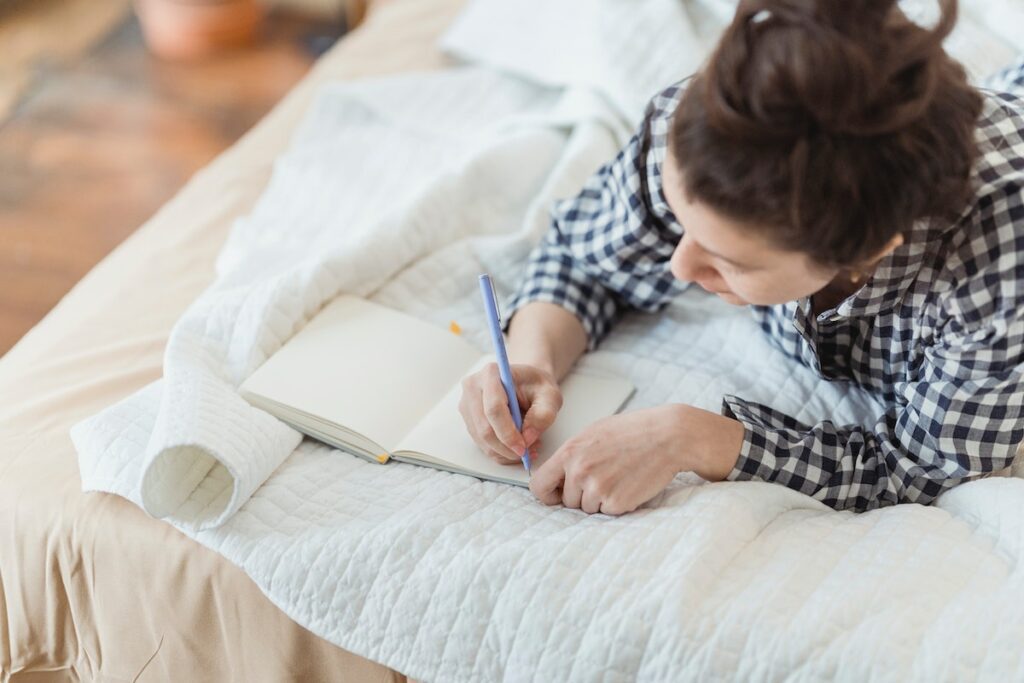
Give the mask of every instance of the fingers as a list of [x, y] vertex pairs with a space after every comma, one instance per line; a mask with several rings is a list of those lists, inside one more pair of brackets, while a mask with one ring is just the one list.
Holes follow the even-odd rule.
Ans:
[[624, 505], [619, 502], [619, 497], [608, 492], [607, 487], [578, 474], [567, 472], [567, 460], [561, 449], [531, 475], [529, 487], [534, 496], [541, 502], [550, 506], [561, 504], [567, 508], [580, 509], [589, 514], [601, 513], [612, 516], [617, 516], [635, 510], [637, 505]]
[[490, 364], [485, 370], [482, 377], [481, 395], [482, 401], [482, 411], [492, 431], [500, 443], [509, 451], [515, 454], [521, 454], [527, 445], [515, 425], [508, 401], [508, 397], [495, 364]]
[[562, 405], [563, 398], [561, 392], [556, 385], [549, 386], [545, 385], [541, 387], [531, 399], [529, 407], [523, 419], [523, 438], [527, 445], [532, 445], [539, 437], [545, 431], [553, 424]]
[[595, 514], [601, 511], [602, 499], [599, 493], [592, 487], [582, 492], [580, 508], [585, 512], [589, 514]]
[[565, 470], [563, 464], [564, 458], [559, 451], [531, 474], [529, 488], [536, 498], [546, 505], [556, 505], [563, 502], [562, 489], [565, 478]]
[[498, 438], [485, 418], [478, 423], [477, 432], [480, 438], [477, 442], [488, 456], [500, 464], [511, 464], [521, 462], [521, 454], [510, 451]]
[[507, 395], [496, 364], [492, 363], [463, 381], [463, 393], [459, 405], [459, 410], [474, 442], [493, 459], [501, 463], [518, 463], [524, 450], [529, 449], [533, 460], [537, 457], [536, 449], [539, 444], [541, 434], [550, 427], [562, 405], [562, 396], [558, 386], [548, 374], [528, 366], [516, 366], [517, 388], [521, 396], [520, 405], [529, 404], [524, 419], [522, 434], [515, 426]]
[[519, 462], [520, 454], [511, 451], [501, 443], [483, 412], [482, 405], [482, 393], [480, 388], [473, 378], [467, 378], [463, 383], [463, 394], [460, 400], [459, 409], [467, 428], [468, 433], [478, 447], [493, 460], [501, 464], [510, 464]]
[[520, 461], [520, 455], [508, 449], [498, 438], [487, 419], [482, 412], [477, 412], [475, 416], [475, 440], [484, 452], [495, 461], [502, 464], [515, 463]]
[[561, 501], [564, 507], [577, 509], [581, 507], [581, 503], [584, 493], [583, 489], [578, 481], [571, 477], [563, 480], [562, 487], [562, 492]]

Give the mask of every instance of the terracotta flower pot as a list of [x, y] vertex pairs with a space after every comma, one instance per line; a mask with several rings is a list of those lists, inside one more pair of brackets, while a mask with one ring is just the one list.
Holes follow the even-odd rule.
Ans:
[[135, 7], [147, 43], [152, 52], [162, 57], [177, 59], [187, 59], [205, 56], [226, 49], [240, 46], [251, 42], [257, 33], [264, 15], [264, 7], [256, 0], [135, 0]]

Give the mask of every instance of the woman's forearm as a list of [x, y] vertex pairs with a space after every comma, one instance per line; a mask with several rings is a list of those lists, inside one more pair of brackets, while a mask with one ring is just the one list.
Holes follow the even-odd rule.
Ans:
[[559, 381], [566, 375], [572, 366], [585, 350], [587, 345], [587, 336], [582, 324], [576, 316], [561, 306], [545, 302], [533, 302], [524, 306], [515, 313], [509, 326], [508, 347], [511, 363], [532, 365], [548, 371]]

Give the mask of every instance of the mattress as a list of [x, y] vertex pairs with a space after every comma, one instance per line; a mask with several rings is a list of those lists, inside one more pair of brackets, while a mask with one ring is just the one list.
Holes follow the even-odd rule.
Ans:
[[39, 680], [339, 680], [380, 681], [405, 680], [403, 675], [339, 649], [298, 626], [273, 605], [240, 569], [117, 496], [82, 493], [77, 461], [68, 432], [71, 425], [160, 377], [163, 350], [174, 321], [213, 278], [214, 260], [235, 218], [248, 212], [269, 178], [272, 162], [284, 147], [317, 86], [326, 81], [437, 67], [445, 63], [433, 43], [461, 6], [460, 0], [381, 0], [371, 6], [366, 22], [320, 60], [309, 75], [250, 133], [195, 176], [181, 192], [91, 272], [0, 361], [0, 681]]

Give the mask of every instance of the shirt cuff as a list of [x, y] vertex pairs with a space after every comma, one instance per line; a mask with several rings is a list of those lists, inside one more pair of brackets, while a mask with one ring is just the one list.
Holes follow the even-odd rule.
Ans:
[[772, 444], [771, 433], [792, 426], [785, 423], [794, 422], [793, 427], [799, 427], [793, 420], [763, 405], [746, 401], [734, 395], [724, 395], [722, 405], [722, 414], [738, 421], [744, 426], [744, 436], [739, 455], [733, 468], [725, 478], [730, 481], [756, 480], [772, 481], [777, 469], [777, 461]]
[[587, 340], [587, 351], [593, 351], [610, 329], [618, 311], [617, 307], [610, 297], [602, 300], [585, 298], [582, 291], [573, 291], [570, 299], [555, 292], [544, 290], [529, 292], [521, 290], [509, 300], [502, 318], [502, 329], [506, 332], [514, 313], [527, 304], [535, 302], [544, 302], [558, 305], [574, 315], [580, 322], [585, 332]]

